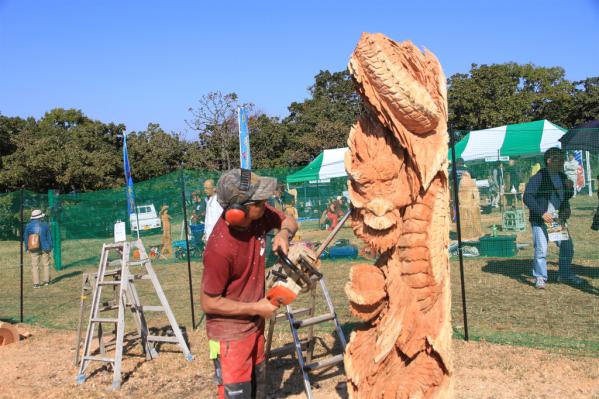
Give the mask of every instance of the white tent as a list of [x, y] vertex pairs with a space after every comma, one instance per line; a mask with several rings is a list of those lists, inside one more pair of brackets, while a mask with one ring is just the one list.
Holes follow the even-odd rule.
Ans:
[[287, 183], [294, 183], [306, 181], [322, 180], [339, 177], [347, 176], [344, 165], [344, 158], [345, 154], [348, 150], [348, 147], [332, 149], [325, 150], [304, 168], [292, 174], [287, 176]]
[[[471, 131], [461, 140], [455, 146], [456, 157], [466, 161], [481, 160], [488, 158], [497, 160], [499, 157], [528, 156], [541, 154], [551, 147], [561, 147], [560, 138], [566, 133], [565, 129], [546, 120], [537, 121], [508, 125], [481, 130]], [[449, 149], [449, 159], [453, 158]]]

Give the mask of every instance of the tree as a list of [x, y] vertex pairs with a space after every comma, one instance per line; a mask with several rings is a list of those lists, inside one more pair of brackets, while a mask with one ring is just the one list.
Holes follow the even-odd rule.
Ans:
[[591, 77], [581, 81], [574, 82], [574, 93], [572, 97], [572, 102], [571, 113], [569, 119], [569, 124], [572, 126], [590, 121], [599, 119], [599, 76], [597, 77]]
[[107, 124], [89, 119], [79, 110], [70, 109], [66, 110], [58, 108], [48, 112], [38, 122], [28, 121], [19, 133], [10, 138], [16, 150], [9, 155], [2, 157], [3, 168], [0, 172], [0, 185], [8, 189], [16, 189], [22, 186], [40, 192], [56, 188], [65, 193], [73, 190], [88, 191], [118, 186], [120, 182], [115, 176], [122, 174], [122, 159], [120, 155], [122, 131], [125, 129], [124, 125]]
[[252, 166], [255, 168], [274, 168], [288, 165], [284, 156], [289, 144], [289, 134], [286, 128], [277, 117], [269, 117], [263, 113], [258, 115], [254, 115], [249, 118], [250, 139], [252, 160]]
[[179, 134], [170, 134], [163, 131], [159, 124], [149, 123], [146, 131], [129, 133], [127, 137], [127, 143], [129, 159], [131, 166], [132, 176], [135, 181], [141, 181], [164, 175], [172, 172], [178, 169], [186, 149], [186, 145], [180, 138]]
[[[14, 143], [13, 138], [24, 128], [27, 123], [35, 123], [35, 119], [31, 118], [25, 120], [18, 117], [7, 117], [0, 114], [0, 157], [8, 155], [12, 153], [16, 150], [16, 146]], [[2, 167], [1, 158], [0, 159], [0, 168]]]
[[191, 128], [198, 131], [199, 145], [198, 151], [204, 159], [205, 164], [211, 169], [228, 170], [239, 165], [237, 108], [243, 105], [249, 112], [253, 108], [253, 104], [239, 104], [237, 93], [222, 94], [219, 90], [202, 96], [197, 108], [188, 108], [194, 118], [190, 121], [186, 121]]
[[481, 65], [472, 64], [469, 74], [454, 74], [448, 80], [449, 128], [453, 130], [474, 130], [514, 123], [543, 119], [548, 119], [558, 124], [567, 124], [571, 106], [572, 83], [565, 79], [565, 71], [560, 67], [544, 68], [530, 64], [520, 65], [513, 63]]
[[362, 103], [354, 88], [354, 84], [347, 69], [339, 72], [320, 71], [315, 77], [315, 82], [309, 89], [312, 98], [308, 99], [301, 103], [294, 102], [288, 107], [290, 114], [283, 122], [289, 133], [290, 144], [285, 152], [288, 165], [292, 166], [306, 164], [323, 150], [328, 148], [345, 147], [350, 128], [362, 111]]

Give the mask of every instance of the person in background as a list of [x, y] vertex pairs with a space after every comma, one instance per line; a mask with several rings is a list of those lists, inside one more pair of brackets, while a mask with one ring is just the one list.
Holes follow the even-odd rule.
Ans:
[[207, 242], [212, 232], [214, 227], [221, 215], [223, 211], [223, 209], [219, 203], [216, 191], [214, 186], [214, 182], [212, 179], [208, 179], [203, 183], [204, 192], [206, 196], [205, 201], [205, 208], [204, 228], [203, 241]]
[[328, 226], [328, 231], [332, 231], [337, 225], [339, 221], [339, 216], [338, 201], [335, 199], [331, 199], [327, 207], [326, 212], [327, 218], [330, 223], [329, 228]]
[[564, 162], [564, 172], [567, 177], [573, 184], [574, 189], [573, 192], [574, 192], [573, 197], [576, 197], [577, 192], [576, 187], [578, 175], [578, 171], [579, 165], [578, 161], [575, 159], [574, 155], [571, 151], [568, 155], [568, 161]]
[[197, 191], [192, 191], [191, 196], [191, 205], [192, 213], [191, 217], [190, 224], [201, 224], [205, 217], [205, 203], [201, 199], [200, 193]]
[[[474, 178], [468, 168], [466, 167], [464, 159], [460, 157], [460, 158], [457, 159], [455, 167], [456, 167], [457, 182], [457, 186], [459, 190], [459, 184], [461, 180], [462, 175], [466, 172], [469, 173], [472, 178]], [[450, 179], [453, 179], [453, 173], [450, 167], [449, 174]]]
[[499, 192], [499, 185], [496, 179], [496, 174], [494, 173], [495, 169], [491, 170], [487, 178], [488, 180], [489, 185], [489, 189], [490, 205], [496, 209], [499, 205], [499, 201], [500, 197]]
[[[283, 198], [286, 194], [285, 190], [285, 186], [281, 184], [277, 184], [272, 196], [267, 201], [270, 206], [279, 211], [284, 213], [285, 209]], [[274, 236], [278, 233], [278, 229], [274, 229], [267, 233], [266, 238], [266, 267], [270, 267], [275, 264], [278, 260], [277, 254], [272, 251], [272, 243]]]
[[530, 176], [532, 177], [533, 176], [538, 173], [541, 168], [541, 166], [539, 162], [537, 162], [531, 166]]
[[[592, 224], [591, 229], [596, 231], [599, 230], [599, 203], [598, 205], [594, 215]], [[596, 178], [596, 182], [595, 180], [596, 186], [594, 187], [599, 187], [599, 174]], [[599, 190], [598, 188], [597, 192], [598, 200], [599, 198]]]
[[206, 315], [206, 328], [210, 344], [210, 354], [214, 363], [219, 398], [266, 398], [266, 365], [264, 351], [264, 333], [265, 319], [271, 318], [278, 307], [265, 298], [265, 257], [266, 233], [273, 229], [279, 229], [273, 240], [273, 251], [279, 249], [286, 254], [289, 248], [289, 242], [297, 230], [296, 221], [266, 203], [275, 190], [276, 178], [261, 177], [253, 173], [247, 179], [251, 182], [247, 188], [242, 185], [242, 173], [240, 169], [234, 169], [223, 174], [217, 183], [217, 195], [219, 203], [225, 210], [217, 222], [206, 246], [203, 259], [204, 267], [201, 287], [201, 306]]
[[[571, 212], [569, 202], [573, 194], [573, 183], [563, 174], [564, 152], [556, 146], [545, 151], [544, 158], [546, 167], [542, 169], [528, 181], [524, 195], [524, 202], [529, 209], [529, 220], [531, 224], [534, 246], [534, 254], [532, 275], [535, 279], [535, 288], [544, 289], [548, 278], [546, 259], [549, 239], [546, 225], [552, 223], [555, 211], [558, 211], [560, 221], [564, 223], [569, 217]], [[572, 273], [571, 264], [574, 252], [572, 239], [571, 235], [568, 240], [556, 241], [559, 248], [559, 273], [557, 281], [579, 285], [584, 281]]]
[[43, 280], [42, 284], [47, 287], [50, 283], [50, 256], [53, 246], [50, 230], [48, 224], [42, 219], [46, 216], [40, 209], [33, 210], [30, 218], [30, 222], [26, 225], [23, 236], [25, 249], [30, 254], [32, 267], [33, 288], [40, 288], [39, 266], [40, 260], [43, 268]]
[[268, 203], [274, 208], [280, 211], [284, 211], [283, 197], [285, 193], [284, 187], [281, 185], [277, 185], [277, 186], [272, 197], [268, 200]]
[[492, 172], [494, 181], [496, 185], [497, 189], [497, 198], [495, 206], [497, 207], [501, 204], [503, 204], [503, 197], [505, 193], [505, 181], [504, 168], [502, 162], [499, 161], [496, 168]]

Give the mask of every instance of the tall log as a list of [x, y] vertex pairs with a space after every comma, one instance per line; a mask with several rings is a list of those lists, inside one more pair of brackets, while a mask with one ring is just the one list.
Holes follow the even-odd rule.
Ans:
[[460, 180], [458, 193], [459, 199], [461, 222], [461, 230], [462, 240], [467, 241], [476, 241], [484, 235], [481, 222], [480, 209], [480, 195], [475, 182], [468, 172], [464, 172]]
[[450, 218], [447, 169], [447, 111], [445, 77], [436, 56], [427, 51], [422, 52], [410, 42], [397, 43], [380, 34], [364, 33], [349, 62], [349, 68], [368, 110], [351, 129], [345, 163], [349, 178], [348, 187], [352, 208], [352, 225], [355, 234], [378, 252], [379, 256], [375, 265], [360, 264], [352, 267], [346, 289], [352, 313], [366, 322], [363, 328], [353, 333], [344, 355], [350, 398], [445, 398], [451, 396], [451, 338], [449, 264], [447, 249]]

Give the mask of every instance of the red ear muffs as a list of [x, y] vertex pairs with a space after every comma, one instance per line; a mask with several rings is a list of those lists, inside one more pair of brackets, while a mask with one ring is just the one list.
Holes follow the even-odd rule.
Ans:
[[247, 214], [247, 210], [245, 206], [238, 204], [232, 204], [225, 212], [225, 219], [230, 225], [235, 226], [242, 226], [246, 220]]

